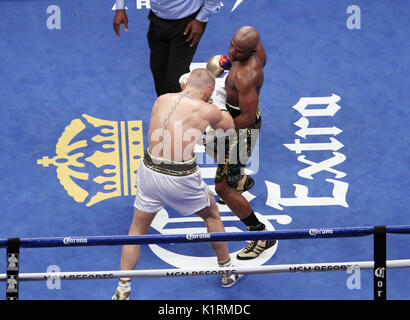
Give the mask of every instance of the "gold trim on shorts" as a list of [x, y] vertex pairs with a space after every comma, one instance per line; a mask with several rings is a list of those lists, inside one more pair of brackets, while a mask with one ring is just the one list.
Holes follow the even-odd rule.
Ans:
[[187, 161], [181, 162], [172, 161], [161, 158], [153, 157], [147, 148], [144, 156], [143, 161], [146, 167], [154, 171], [164, 174], [174, 176], [185, 176], [190, 175], [194, 173], [198, 170], [198, 166], [196, 162], [196, 158], [195, 157]]

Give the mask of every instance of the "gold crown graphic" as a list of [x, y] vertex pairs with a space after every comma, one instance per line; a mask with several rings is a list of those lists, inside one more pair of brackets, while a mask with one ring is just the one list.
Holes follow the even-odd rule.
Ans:
[[[143, 144], [142, 121], [113, 121], [103, 120], [84, 114], [82, 116], [86, 121], [82, 119], [74, 119], [65, 129], [56, 146], [56, 155], [52, 158], [45, 156], [41, 159], [37, 160], [37, 164], [47, 167], [51, 164], [56, 167], [57, 177], [68, 194], [77, 202], [83, 203], [87, 201], [86, 206], [91, 206], [103, 200], [121, 196], [136, 195], [137, 190], [135, 185], [137, 170], [143, 155]], [[98, 174], [92, 180], [97, 186], [98, 191], [91, 195], [89, 190], [81, 186], [77, 182], [90, 180], [91, 172], [83, 172], [92, 165], [96, 166]], [[93, 132], [99, 131], [88, 140], [86, 130]], [[87, 153], [91, 155], [82, 160]], [[81, 139], [82, 135], [86, 138]]]

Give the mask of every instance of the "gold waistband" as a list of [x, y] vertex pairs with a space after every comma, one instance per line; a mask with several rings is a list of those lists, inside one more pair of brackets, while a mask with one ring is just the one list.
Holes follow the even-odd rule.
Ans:
[[187, 161], [181, 162], [172, 161], [161, 158], [153, 157], [147, 148], [143, 160], [145, 166], [152, 170], [160, 173], [169, 175], [174, 176], [186, 176], [192, 174], [197, 171], [198, 167], [196, 162], [196, 158], [193, 158]]

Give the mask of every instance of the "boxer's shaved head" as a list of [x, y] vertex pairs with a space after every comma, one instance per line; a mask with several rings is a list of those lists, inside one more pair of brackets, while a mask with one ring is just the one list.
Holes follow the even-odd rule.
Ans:
[[238, 29], [238, 30], [231, 39], [229, 53], [229, 58], [233, 61], [238, 61], [236, 60], [242, 61], [246, 60], [255, 53], [258, 46], [260, 42], [260, 36], [258, 31], [254, 27], [250, 26], [245, 26]]
[[260, 37], [259, 33], [254, 27], [250, 26], [246, 26], [242, 27], [237, 31], [233, 37], [233, 40], [238, 47], [239, 48], [245, 51], [251, 51], [255, 50], [258, 45], [260, 41]]

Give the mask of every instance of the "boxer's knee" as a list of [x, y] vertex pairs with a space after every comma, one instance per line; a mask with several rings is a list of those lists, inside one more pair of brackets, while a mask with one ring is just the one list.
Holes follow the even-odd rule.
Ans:
[[223, 197], [232, 187], [228, 184], [227, 179], [228, 178], [224, 177], [217, 181], [215, 181], [215, 192], [221, 197]]

